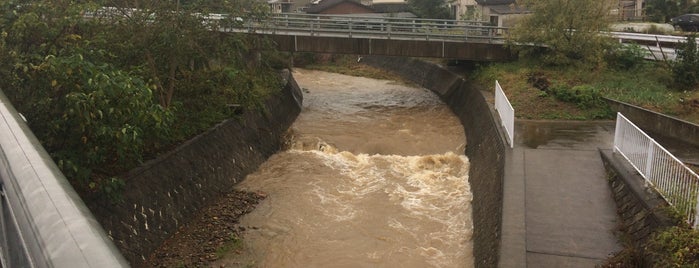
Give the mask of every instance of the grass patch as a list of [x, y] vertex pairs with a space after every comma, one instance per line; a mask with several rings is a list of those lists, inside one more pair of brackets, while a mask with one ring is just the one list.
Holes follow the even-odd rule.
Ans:
[[231, 252], [235, 252], [243, 250], [244, 246], [244, 244], [241, 238], [234, 234], [231, 234], [229, 240], [223, 243], [223, 245], [217, 248], [215, 253], [217, 257], [217, 258], [221, 258]]
[[503, 63], [494, 63], [478, 67], [473, 76], [475, 80], [486, 88], [490, 88], [494, 80], [498, 80], [512, 103], [518, 118], [531, 119], [572, 119], [576, 120], [611, 119], [613, 114], [601, 99], [603, 97], [610, 98], [681, 118], [693, 122], [699, 122], [699, 92], [684, 92], [676, 91], [668, 87], [673, 78], [669, 68], [665, 63], [645, 62], [629, 69], [608, 68], [596, 69], [586, 69], [580, 66], [562, 67], [549, 67], [541, 65], [537, 60], [522, 59], [518, 61]]

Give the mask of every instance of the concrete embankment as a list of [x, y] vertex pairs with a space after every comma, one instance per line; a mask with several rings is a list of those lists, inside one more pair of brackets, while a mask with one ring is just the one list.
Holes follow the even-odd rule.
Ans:
[[621, 113], [639, 127], [651, 133], [658, 133], [663, 136], [679, 140], [684, 143], [699, 146], [699, 125], [686, 121], [675, 118], [656, 112], [626, 103], [610, 99], [606, 99], [613, 110]]
[[124, 255], [135, 266], [141, 266], [143, 260], [168, 237], [195, 215], [197, 211], [230, 190], [238, 182], [252, 172], [270, 156], [281, 148], [281, 137], [294, 120], [301, 110], [302, 95], [298, 86], [289, 72], [283, 73], [286, 84], [279, 94], [270, 97], [266, 102], [262, 111], [255, 110], [245, 111], [241, 118], [227, 120], [180, 146], [174, 150], [128, 173], [125, 178], [126, 183], [123, 202], [115, 205], [93, 206], [93, 212]]
[[397, 73], [406, 79], [435, 92], [452, 110], [460, 120], [464, 127], [467, 139], [467, 145], [465, 153], [470, 159], [469, 181], [473, 197], [472, 201], [474, 230], [473, 236], [475, 267], [493, 267], [497, 266], [501, 230], [503, 181], [505, 157], [505, 149], [503, 137], [500, 133], [494, 112], [490, 107], [482, 93], [460, 76], [431, 63], [409, 58], [366, 56], [361, 60], [370, 65], [392, 71]]

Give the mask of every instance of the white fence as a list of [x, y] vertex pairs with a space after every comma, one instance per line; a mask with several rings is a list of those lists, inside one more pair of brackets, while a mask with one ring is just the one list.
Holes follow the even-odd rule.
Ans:
[[681, 214], [685, 216], [688, 223], [693, 224], [695, 228], [699, 225], [698, 205], [697, 200], [699, 188], [699, 176], [622, 115], [618, 112], [617, 117], [614, 144], [614, 151], [619, 153], [630, 162], [639, 173], [643, 176], [647, 183], [654, 187], [670, 205], [674, 206]]
[[503, 91], [498, 81], [496, 79], [495, 84], [495, 108], [497, 111], [501, 120], [501, 124], [502, 124], [506, 131], [507, 138], [511, 149], [514, 145], [513, 141], [514, 139], [514, 110], [512, 106]]

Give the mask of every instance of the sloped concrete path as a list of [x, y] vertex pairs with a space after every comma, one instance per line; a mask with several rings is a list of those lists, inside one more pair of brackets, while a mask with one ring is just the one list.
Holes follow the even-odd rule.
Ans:
[[622, 248], [614, 235], [618, 218], [598, 148], [611, 149], [613, 142], [614, 122], [567, 122], [517, 121], [515, 147], [507, 155], [503, 213], [503, 237], [501, 250], [500, 267], [593, 267], [603, 263], [606, 258]]

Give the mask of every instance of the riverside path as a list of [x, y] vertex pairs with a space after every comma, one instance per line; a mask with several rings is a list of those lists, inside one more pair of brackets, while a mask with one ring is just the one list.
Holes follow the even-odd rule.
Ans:
[[592, 122], [516, 121], [515, 147], [508, 153], [504, 189], [503, 222], [501, 254], [499, 267], [594, 267], [604, 262], [607, 257], [621, 249], [614, 232], [618, 221], [615, 205], [598, 149], [610, 149], [613, 143], [614, 121]]

